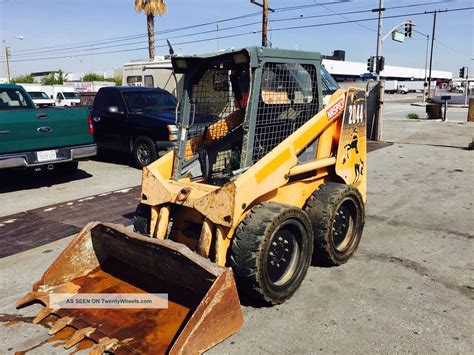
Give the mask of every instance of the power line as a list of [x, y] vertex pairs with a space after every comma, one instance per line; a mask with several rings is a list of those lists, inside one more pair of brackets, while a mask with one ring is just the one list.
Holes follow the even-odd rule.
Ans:
[[[91, 46], [92, 45], [114, 43], [112, 42], [131, 40], [143, 37], [147, 37], [147, 34], [135, 34], [137, 35], [132, 35], [116, 37], [113, 37], [107, 40], [96, 41], [90, 42], [79, 42], [75, 48]], [[214, 21], [210, 22], [202, 23], [199, 24], [181, 27], [160, 31], [155, 32], [155, 35], [157, 35], [175, 32], [207, 26], [216, 24], [218, 21]], [[233, 21], [241, 19], [258, 15], [262, 15], [260, 12], [256, 12], [243, 15], [241, 15], [225, 19], [219, 20], [219, 23]], [[31, 52], [35, 52], [40, 50], [60, 47], [65, 48], [74, 49], [70, 46], [58, 45], [53, 45], [55, 46], [40, 47], [32, 49], [27, 49], [18, 51], [17, 53]]]
[[[24, 53], [20, 51], [16, 53], [12, 56], [16, 58], [54, 52], [57, 53], [67, 53], [77, 49], [81, 49], [81, 51], [88, 51], [99, 50], [109, 48], [115, 48], [147, 43], [147, 41], [131, 42], [108, 46], [99, 46], [102, 44], [108, 44], [128, 41], [144, 36], [140, 35], [139, 37], [133, 37], [125, 39], [119, 39], [108, 41], [98, 42], [97, 44], [81, 45], [64, 47], [54, 50], [47, 50]], [[342, 15], [362, 14], [361, 13], [373, 12], [369, 9], [338, 13], [331, 10], [323, 3], [311, 4], [311, 6], [322, 6], [334, 14], [324, 14], [301, 17], [290, 17], [271, 20], [269, 22], [281, 22], [325, 17], [330, 16], [339, 16], [347, 20], [350, 20]], [[216, 22], [210, 22], [202, 24], [189, 26], [156, 32], [156, 34], [162, 34], [180, 31], [207, 25]], [[432, 3], [421, 3], [397, 6], [385, 8], [388, 10], [409, 7], [423, 6], [429, 4], [442, 3], [446, 1], [440, 1]], [[166, 39], [174, 39], [193, 36], [215, 32], [215, 30], [208, 30], [206, 31], [198, 32], [170, 37]], [[258, 24], [261, 22], [253, 22], [219, 29], [220, 31], [224, 31]], [[243, 15], [225, 19], [219, 22], [233, 21], [249, 15]], [[356, 24], [372, 31], [373, 29], [358, 23]]]
[[[133, 40], [144, 37], [147, 37], [147, 34], [135, 34], [137, 35], [132, 35], [116, 37], [112, 37], [106, 40], [81, 42], [74, 45], [57, 45], [20, 50], [15, 52], [16, 55], [39, 54], [48, 53], [52, 51], [56, 52], [87, 47]], [[287, 12], [306, 8], [339, 4], [351, 2], [351, 0], [341, 0], [337, 1], [322, 3], [317, 3], [288, 7], [276, 8], [275, 11], [280, 12]], [[218, 21], [211, 21], [193, 25], [174, 28], [155, 32], [155, 35], [159, 35], [203, 27], [211, 25], [215, 25]], [[262, 14], [259, 12], [248, 13], [248, 14], [231, 17], [219, 20], [219, 23], [233, 21]], [[394, 9], [408, 7], [412, 7], [433, 4], [442, 3], [447, 0], [428, 3], [414, 4], [398, 6], [386, 9]], [[364, 10], [362, 11], [353, 11], [340, 14], [342, 15], [349, 14], [353, 14], [365, 12], [369, 12], [371, 10]], [[296, 18], [271, 20], [272, 21], [285, 21], [296, 20], [299, 18], [295, 17]], [[314, 18], [328, 15], [317, 15], [315, 16], [308, 16], [305, 18]], [[60, 48], [55, 50], [54, 48]]]
[[[75, 48], [86, 46], [112, 43], [116, 41], [122, 41], [131, 40], [147, 36], [147, 34], [135, 34], [137, 35], [132, 35], [116, 37], [113, 37], [107, 40], [100, 41], [86, 42], [79, 42]], [[216, 21], [207, 22], [188, 26], [180, 27], [162, 31], [155, 32], [155, 35], [164, 34], [174, 32], [202, 27], [212, 25], [214, 25], [218, 22]], [[53, 46], [41, 47], [30, 49], [21, 50], [16, 53], [23, 53], [27, 52], [30, 54], [40, 54], [38, 53], [33, 53], [39, 50], [56, 48], [61, 47], [65, 48], [74, 49], [70, 46], [58, 45]], [[218, 20], [219, 23], [233, 21], [258, 15], [261, 15], [261, 12], [255, 12], [247, 14]], [[339, 1], [324, 3], [327, 5], [343, 3], [352, 1], [350, 0], [340, 0]], [[293, 11], [292, 7], [284, 7], [277, 10], [284, 12], [289, 11]], [[303, 6], [308, 7], [320, 6], [320, 5], [311, 4]]]
[[[270, 29], [268, 30], [273, 32], [285, 30], [292, 30], [316, 27], [321, 27], [325, 26], [338, 25], [371, 21], [377, 20], [377, 18], [367, 18], [363, 19], [358, 19], [335, 22], [314, 24]], [[106, 54], [144, 50], [145, 50], [149, 47], [142, 47], [138, 48], [134, 48], [121, 50], [84, 54], [72, 54], [78, 57]], [[398, 18], [410, 16], [420, 16], [434, 13], [434, 11], [426, 11], [424, 12], [412, 13], [406, 14], [387, 16], [383, 17], [386, 19]], [[52, 57], [36, 58], [13, 60], [10, 62], [18, 62], [33, 61], [68, 58], [72, 55], [69, 55]], [[234, 34], [220, 37], [222, 39], [230, 38], [260, 33], [262, 31], [253, 31], [251, 32]], [[179, 45], [197, 43], [213, 40], [215, 38], [206, 38], [204, 39], [175, 43], [175, 45]], [[465, 7], [463, 8], [447, 9], [442, 12], [451, 12], [471, 10], [474, 9], [474, 7]], [[159, 47], [166, 47], [166, 45], [160, 45]]]
[[[364, 19], [360, 19], [343, 21], [330, 23], [320, 24], [313, 24], [307, 25], [295, 26], [273, 29], [273, 31], [291, 30], [308, 28], [326, 26], [353, 23], [369, 21], [374, 21], [378, 18], [366, 18]], [[434, 13], [434, 11], [427, 11], [423, 12], [414, 13], [388, 16], [384, 16], [384, 19], [388, 19], [399, 18], [409, 16], [418, 16], [430, 14]], [[474, 9], [474, 7], [463, 7], [465, 8], [447, 9], [441, 12], [451, 12], [471, 10]]]

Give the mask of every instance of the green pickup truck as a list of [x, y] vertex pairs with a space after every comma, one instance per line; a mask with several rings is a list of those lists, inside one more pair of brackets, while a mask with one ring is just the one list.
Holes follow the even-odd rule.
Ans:
[[77, 169], [77, 161], [96, 155], [98, 147], [94, 144], [92, 119], [86, 107], [73, 108], [37, 109], [29, 95], [20, 85], [0, 85], [0, 169], [11, 168], [33, 168], [38, 171], [43, 169], [56, 170], [72, 173]]

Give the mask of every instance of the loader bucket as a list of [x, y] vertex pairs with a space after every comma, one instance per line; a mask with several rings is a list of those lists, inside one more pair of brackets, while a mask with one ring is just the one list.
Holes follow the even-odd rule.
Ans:
[[[89, 223], [78, 235], [34, 285], [33, 290], [17, 303], [17, 308], [39, 301], [45, 305], [33, 322], [37, 323], [51, 315], [59, 317], [50, 330], [51, 335], [67, 326], [73, 327], [76, 331], [63, 346], [70, 348], [84, 339], [89, 339], [96, 343], [90, 354], [100, 354], [105, 351], [114, 353], [143, 354], [149, 353], [158, 354], [191, 354], [203, 352], [239, 330], [243, 323], [243, 317], [233, 275], [230, 269], [223, 268], [196, 254], [185, 246], [172, 241], [152, 239], [130, 231], [120, 225]], [[142, 308], [122, 308], [100, 309], [85, 308], [75, 309], [67, 308], [53, 309], [49, 308], [49, 296], [54, 293], [168, 293], [168, 307], [160, 309]]]

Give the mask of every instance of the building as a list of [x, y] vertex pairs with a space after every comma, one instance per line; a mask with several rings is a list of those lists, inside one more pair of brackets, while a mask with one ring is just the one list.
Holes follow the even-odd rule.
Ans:
[[[327, 59], [323, 59], [322, 64], [337, 81], [360, 81], [363, 74], [367, 73], [367, 63], [354, 62], [334, 60]], [[384, 70], [381, 73], [381, 78], [388, 80], [425, 80], [425, 69], [395, 66], [386, 65]], [[444, 71], [432, 70], [432, 80], [449, 81], [453, 78], [453, 73]]]

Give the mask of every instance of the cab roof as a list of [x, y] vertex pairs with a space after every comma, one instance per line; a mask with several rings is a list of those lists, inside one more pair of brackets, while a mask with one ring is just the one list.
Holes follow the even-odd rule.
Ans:
[[184, 73], [193, 63], [215, 58], [216, 59], [220, 58], [225, 59], [235, 57], [234, 61], [242, 60], [242, 58], [238, 59], [239, 55], [246, 55], [248, 60], [253, 67], [256, 67], [261, 60], [265, 58], [280, 59], [285, 62], [294, 60], [297, 61], [321, 61], [321, 56], [319, 52], [314, 52], [262, 47], [252, 46], [239, 49], [234, 49], [232, 48], [228, 50], [204, 54], [187, 56], [185, 55], [176, 55], [171, 58], [173, 66], [175, 72], [180, 73]]

